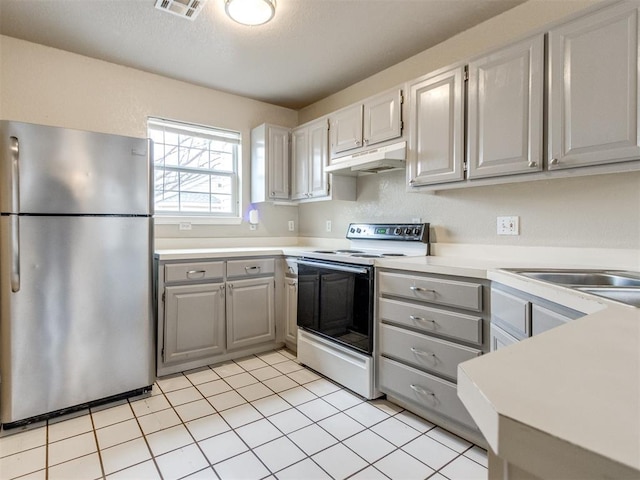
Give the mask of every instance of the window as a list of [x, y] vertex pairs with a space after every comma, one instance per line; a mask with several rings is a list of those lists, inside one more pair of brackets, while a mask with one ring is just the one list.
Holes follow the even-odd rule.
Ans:
[[231, 131], [158, 119], [150, 118], [148, 122], [148, 133], [154, 143], [153, 158], [155, 177], [155, 210], [157, 214], [171, 216], [238, 217], [238, 193], [239, 187], [238, 170], [240, 133]]

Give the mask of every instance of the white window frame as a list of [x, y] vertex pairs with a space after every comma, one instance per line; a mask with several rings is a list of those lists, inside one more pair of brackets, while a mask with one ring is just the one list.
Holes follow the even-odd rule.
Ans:
[[[241, 136], [240, 132], [184, 122], [177, 121], [156, 117], [148, 117], [147, 127], [149, 131], [152, 127], [161, 128], [187, 134], [191, 133], [195, 136], [224, 138], [232, 142], [237, 142], [233, 172], [210, 171], [232, 178], [232, 203], [235, 207], [235, 213], [203, 213], [155, 211], [155, 224], [207, 224], [238, 224], [242, 223], [241, 208], [242, 191], [241, 172], [242, 157], [241, 150]], [[154, 164], [153, 193], [155, 206], [155, 159], [151, 159]]]

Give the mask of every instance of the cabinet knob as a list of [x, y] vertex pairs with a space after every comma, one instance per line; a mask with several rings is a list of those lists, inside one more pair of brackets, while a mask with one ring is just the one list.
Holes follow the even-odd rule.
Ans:
[[271, 196], [275, 196], [275, 192], [272, 191], [271, 194]]
[[417, 182], [416, 181], [415, 179], [411, 179], [409, 182], [409, 185], [413, 185]]
[[367, 145], [369, 141], [368, 139], [364, 139], [364, 144]]
[[550, 160], [550, 164], [552, 165], [556, 165], [560, 162], [559, 161], [557, 158], [553, 158]]
[[363, 143], [359, 140], [355, 140], [354, 138], [354, 142], [356, 146], [359, 146]]
[[531, 168], [536, 168], [538, 164], [535, 161], [531, 161], [528, 163], [528, 167]]

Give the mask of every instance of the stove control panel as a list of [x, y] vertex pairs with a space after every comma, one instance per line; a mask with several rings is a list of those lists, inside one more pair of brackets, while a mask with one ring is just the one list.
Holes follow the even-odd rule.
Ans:
[[372, 240], [392, 240], [411, 241], [428, 243], [429, 239], [429, 223], [415, 224], [385, 224], [353, 223], [349, 225], [346, 237], [347, 239]]

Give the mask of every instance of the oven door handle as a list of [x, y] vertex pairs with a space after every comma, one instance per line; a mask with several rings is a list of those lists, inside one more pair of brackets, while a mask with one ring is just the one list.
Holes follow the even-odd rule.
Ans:
[[305, 260], [297, 260], [298, 265], [304, 265], [313, 267], [324, 268], [331, 270], [344, 271], [344, 272], [360, 274], [365, 274], [369, 273], [369, 269], [365, 268], [352, 267], [343, 265], [323, 263], [321, 262], [316, 262]]

